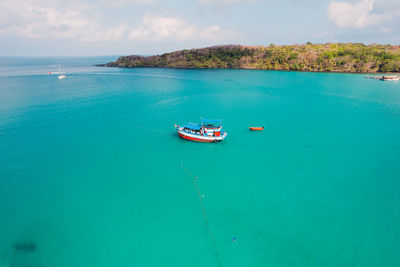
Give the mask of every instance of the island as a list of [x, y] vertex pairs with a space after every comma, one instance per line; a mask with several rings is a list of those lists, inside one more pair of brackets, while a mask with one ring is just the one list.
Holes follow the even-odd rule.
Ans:
[[101, 66], [130, 68], [141, 67], [191, 68], [208, 68], [241, 69], [277, 70], [296, 71], [321, 72], [328, 72], [389, 73], [400, 72], [400, 45], [387, 45], [375, 44], [367, 45], [360, 43], [337, 43], [315, 44], [309, 42], [305, 44], [287, 45], [252, 46], [234, 45], [226, 45], [184, 50], [152, 56], [142, 56], [138, 55], [124, 56], [119, 57], [115, 62], [111, 62]]

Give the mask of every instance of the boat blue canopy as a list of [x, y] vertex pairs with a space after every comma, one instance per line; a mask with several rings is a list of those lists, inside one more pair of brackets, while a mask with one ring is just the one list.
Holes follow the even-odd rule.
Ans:
[[183, 127], [191, 130], [200, 130], [202, 126], [200, 124], [194, 123], [188, 123], [183, 126]]
[[204, 125], [214, 125], [219, 126], [221, 124], [222, 120], [216, 119], [201, 119], [201, 123]]

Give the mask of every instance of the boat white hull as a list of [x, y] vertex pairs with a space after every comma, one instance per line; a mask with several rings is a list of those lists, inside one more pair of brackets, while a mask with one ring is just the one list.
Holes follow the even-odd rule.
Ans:
[[200, 142], [218, 142], [224, 140], [227, 135], [227, 134], [225, 131], [222, 135], [218, 136], [201, 135], [195, 134], [190, 133], [182, 129], [183, 128], [176, 127], [176, 129], [181, 138], [182, 138], [193, 141]]

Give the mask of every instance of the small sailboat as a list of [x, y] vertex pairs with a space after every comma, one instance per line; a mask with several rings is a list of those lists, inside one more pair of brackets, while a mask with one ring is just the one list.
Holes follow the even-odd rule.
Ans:
[[264, 127], [249, 127], [250, 130], [255, 131], [260, 131], [264, 130]]
[[66, 75], [61, 72], [60, 69], [60, 64], [58, 67], [59, 71], [58, 72], [58, 78], [59, 80], [62, 79], [66, 78]]

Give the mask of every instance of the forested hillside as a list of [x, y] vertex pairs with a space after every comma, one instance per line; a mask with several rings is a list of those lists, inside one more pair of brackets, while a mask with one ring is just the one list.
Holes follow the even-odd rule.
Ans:
[[183, 50], [155, 56], [122, 56], [117, 61], [106, 64], [106, 66], [115, 67], [162, 67], [185, 68], [233, 68], [254, 69], [277, 70], [312, 71], [343, 72], [400, 72], [400, 46], [386, 45], [366, 45], [358, 43], [340, 43], [314, 44], [308, 43], [301, 45], [288, 45], [282, 46], [274, 45], [254, 47], [235, 45], [218, 46], [198, 49]]

